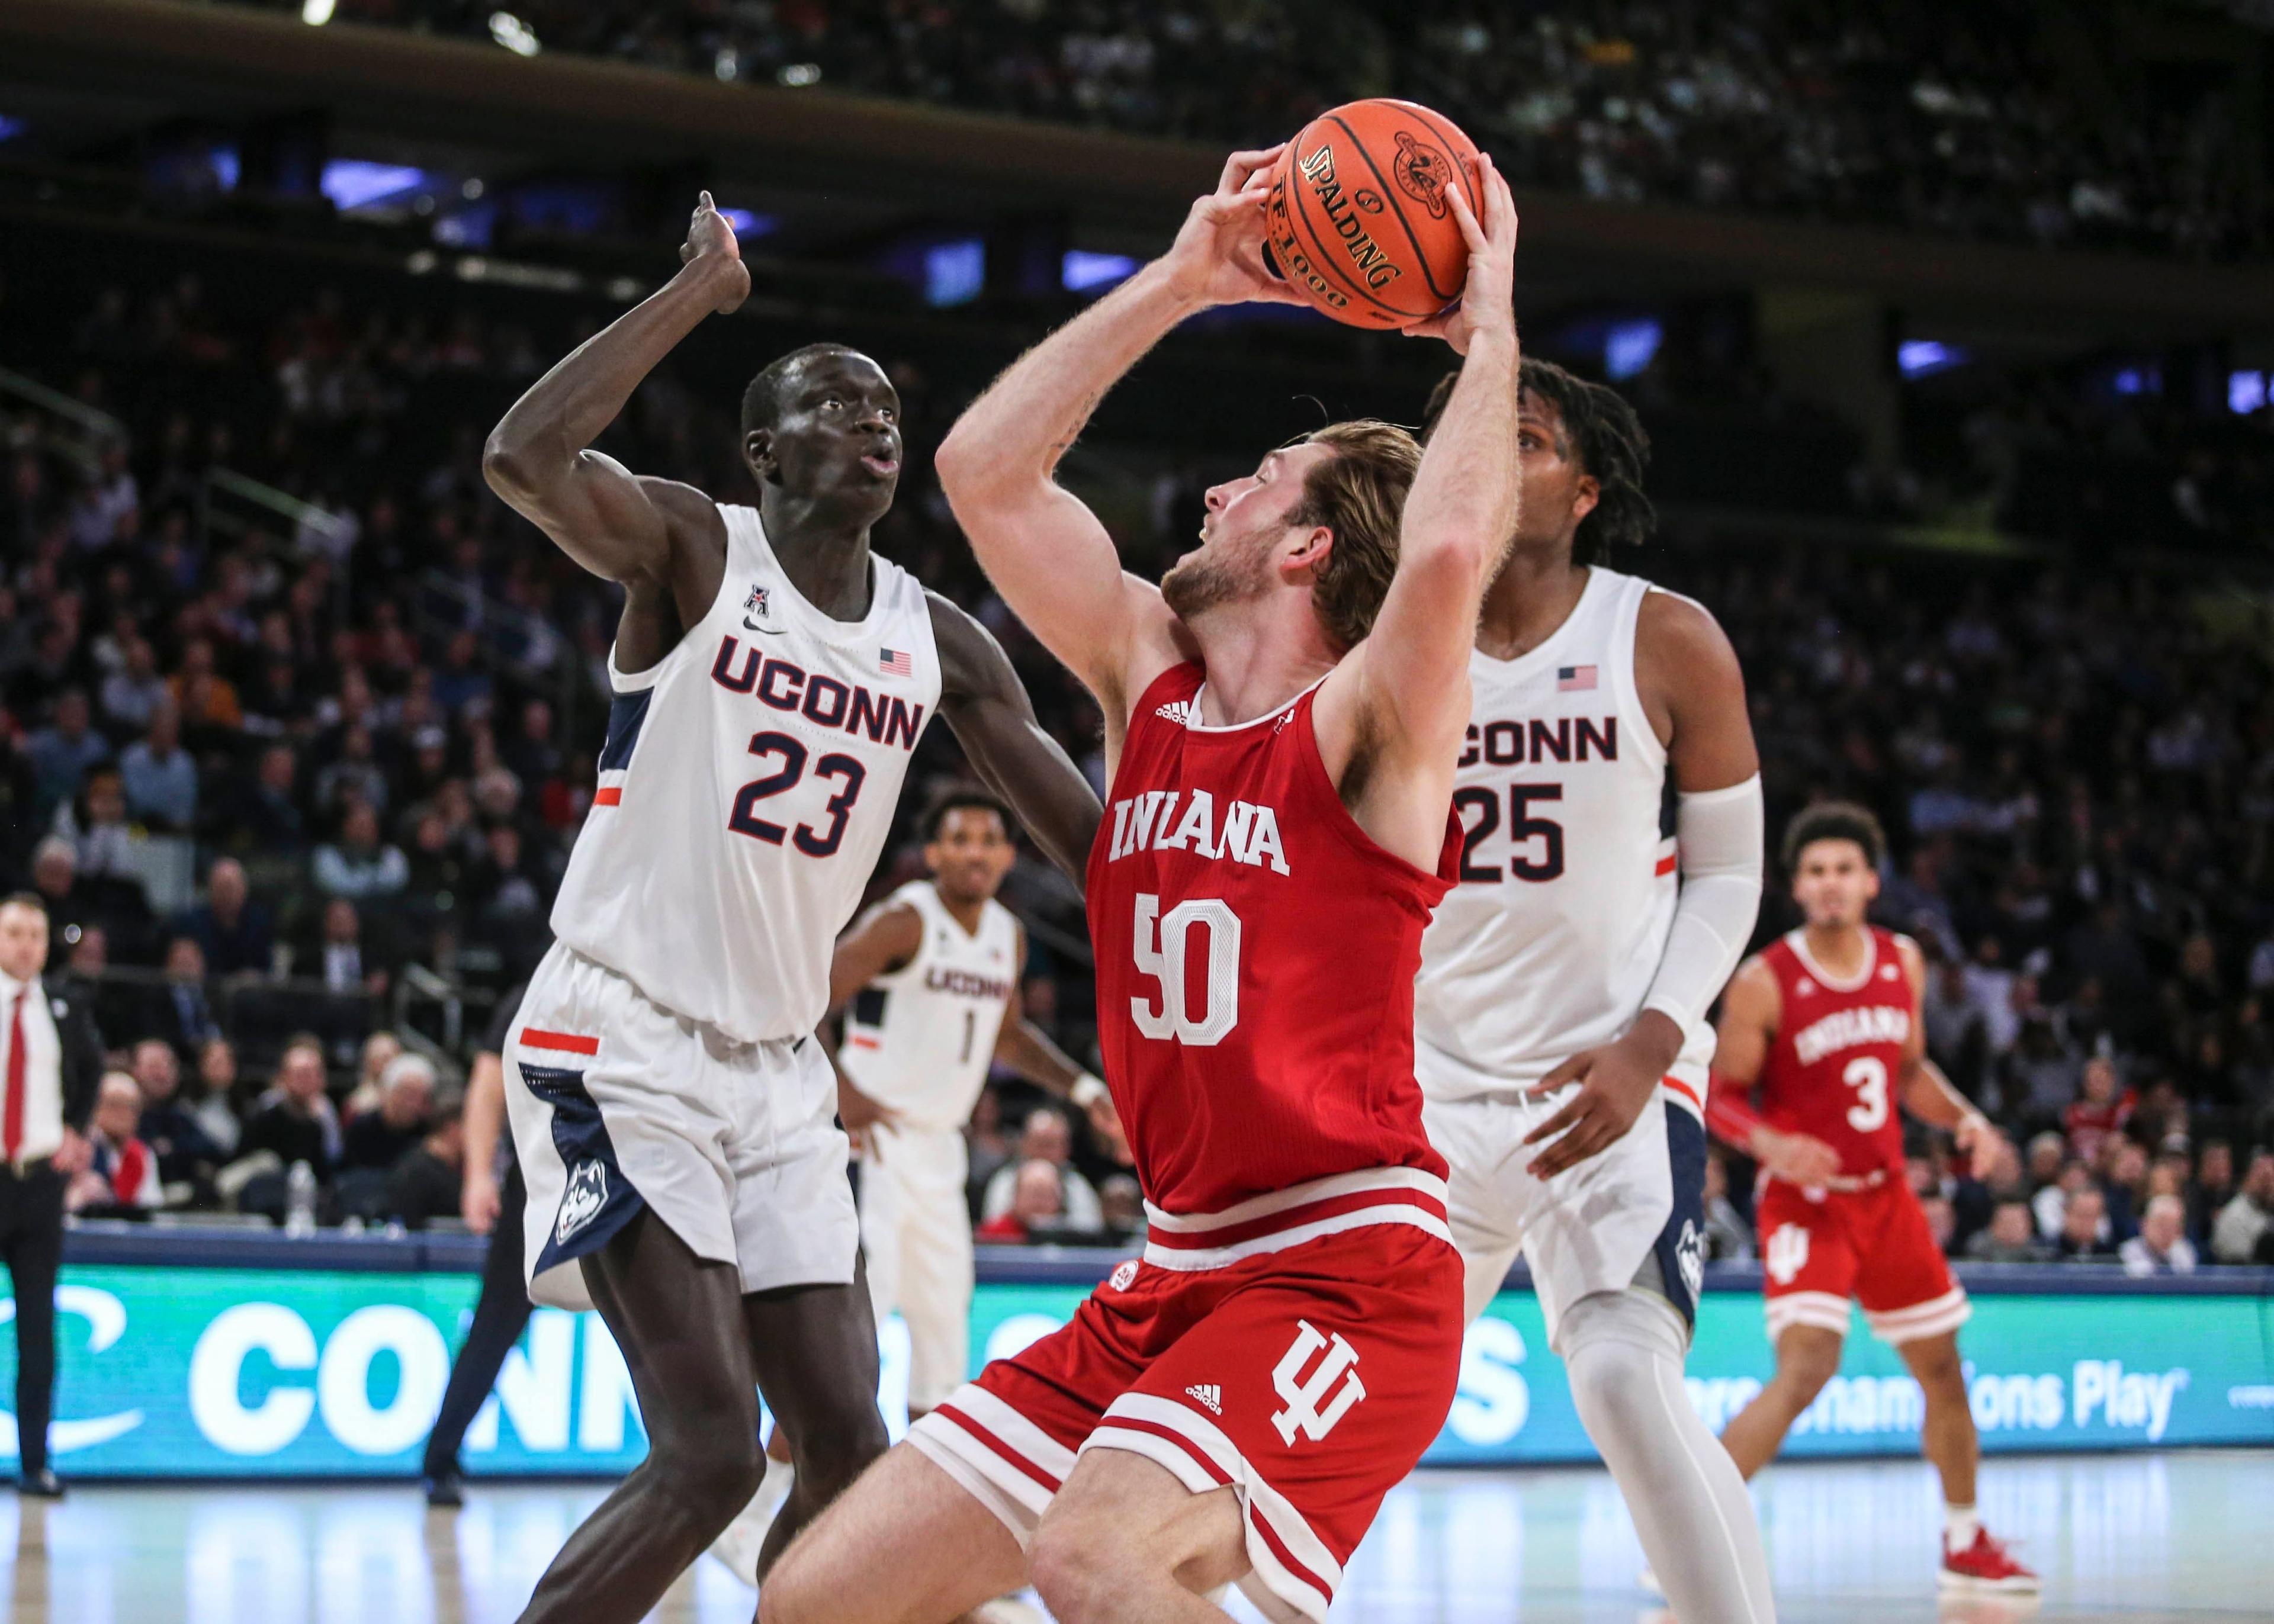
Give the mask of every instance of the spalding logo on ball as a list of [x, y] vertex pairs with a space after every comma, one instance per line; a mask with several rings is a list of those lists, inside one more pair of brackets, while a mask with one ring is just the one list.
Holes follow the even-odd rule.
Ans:
[[1321, 114], [1296, 136], [1276, 164], [1267, 201], [1268, 244], [1273, 267], [1309, 304], [1337, 320], [1361, 327], [1394, 330], [1436, 314], [1458, 298], [1466, 282], [1467, 248], [1446, 193], [1457, 185], [1472, 203], [1477, 148], [1456, 125], [1430, 109], [1404, 101], [1379, 98], [1352, 102]]

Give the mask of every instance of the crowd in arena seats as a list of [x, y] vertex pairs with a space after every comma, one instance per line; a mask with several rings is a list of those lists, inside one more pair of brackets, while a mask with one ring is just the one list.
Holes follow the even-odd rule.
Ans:
[[[291, 1164], [309, 1163], [319, 1215], [417, 1222], [449, 1213], [459, 1150], [448, 1076], [391, 1047], [412, 982], [429, 976], [479, 1010], [542, 952], [548, 906], [592, 790], [614, 599], [490, 497], [478, 477], [479, 432], [557, 342], [577, 337], [321, 292], [249, 312], [174, 276], [89, 291], [61, 323], [0, 305], [0, 334], [123, 432], [90, 446], [37, 413], [0, 419], [0, 880], [39, 891], [54, 916], [55, 973], [87, 980], [121, 1074], [140, 1094], [139, 1128], [117, 1134], [82, 1209], [139, 1209], [158, 1201], [290, 1216]], [[2195, 572], [1704, 542], [1681, 530], [1626, 563], [1702, 599], [1727, 626], [1747, 672], [1774, 819], [1834, 794], [1875, 807], [1894, 839], [1880, 918], [1919, 937], [1932, 964], [1928, 1036], [1938, 1060], [2017, 1140], [2016, 1162], [1978, 1182], [1924, 1134], [1912, 1171], [1962, 1257], [2104, 1259], [2146, 1270], [2274, 1257], [2274, 667], [2263, 602]], [[1126, 1233], [1139, 1220], [1133, 1189], [1078, 1124], [1005, 1083], [974, 1126], [974, 1222], [1006, 1238]], [[1096, 711], [990, 594], [924, 469], [927, 450], [972, 384], [896, 361], [914, 470], [877, 542], [998, 630], [1050, 727], [1096, 773]], [[629, 464], [742, 492], [727, 411], [666, 371], [606, 442]], [[1014, 871], [1008, 898], [1035, 928], [1027, 1009], [1078, 1056], [1091, 1047], [1079, 897], [1031, 858]], [[1192, 534], [1204, 475], [1201, 463], [1145, 474], [1122, 524], [1133, 565], [1156, 569]], [[1749, 1246], [1750, 1170], [1718, 1165], [1710, 1228], [1722, 1256]], [[314, 505], [226, 523], [216, 468], [248, 474]], [[913, 798], [960, 765], [943, 729], [919, 751]], [[1763, 937], [1792, 920], [1773, 883]], [[903, 840], [879, 884], [915, 872]]]
[[[1326, 107], [1391, 88], [1450, 114], [1501, 161], [1512, 179], [1621, 202], [1661, 201], [1783, 213], [1994, 239], [2133, 246], [2200, 257], [2264, 257], [2274, 243], [2254, 154], [2255, 93], [2247, 45], [2160, 72], [2133, 47], [2121, 17], [2010, 0], [1885, 0], [1827, 8], [1795, 0], [1729, 0], [1708, 7], [1601, 0], [1583, 6], [1430, 0], [1398, 6], [1267, 0], [1238, 5], [1043, 0], [781, 0], [633, 4], [522, 0], [509, 10], [543, 49], [614, 56], [726, 79], [821, 87], [1249, 147], [1284, 138]], [[487, 40], [496, 28], [490, 0], [342, 0], [336, 16]]]

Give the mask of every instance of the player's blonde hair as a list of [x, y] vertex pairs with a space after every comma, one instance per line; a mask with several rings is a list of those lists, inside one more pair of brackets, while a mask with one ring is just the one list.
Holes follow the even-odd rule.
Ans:
[[1295, 526], [1323, 526], [1332, 532], [1333, 545], [1314, 580], [1313, 603], [1323, 628], [1339, 650], [1346, 651], [1369, 634], [1396, 571], [1402, 511], [1419, 464], [1422, 447], [1406, 430], [1382, 420], [1360, 419], [1328, 425], [1304, 437], [1304, 442], [1328, 446], [1335, 455], [1312, 470], [1306, 480], [1303, 499], [1289, 520]]

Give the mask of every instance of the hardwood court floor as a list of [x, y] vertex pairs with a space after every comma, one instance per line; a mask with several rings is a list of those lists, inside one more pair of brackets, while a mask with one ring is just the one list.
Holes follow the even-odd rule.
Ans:
[[[510, 1624], [551, 1554], [603, 1490], [584, 1485], [478, 1489], [461, 1515], [429, 1514], [410, 1487], [82, 1488], [53, 1507], [0, 1494], [0, 1578], [7, 1624]], [[1931, 1473], [1916, 1462], [1794, 1464], [1773, 1470], [1757, 1488], [1786, 1624], [2008, 1624], [2015, 1619], [2187, 1624], [2274, 1618], [2274, 1452], [2220, 1451], [1992, 1460], [1982, 1476], [1984, 1515], [2047, 1577], [2044, 1602], [2033, 1615], [1999, 1604], [1939, 1605], [1931, 1580], [1939, 1510]], [[1641, 1556], [1611, 1481], [1600, 1470], [1421, 1473], [1396, 1492], [1351, 1568], [1336, 1624], [1653, 1624], [1666, 1617], [1636, 1583]], [[755, 1595], [705, 1558], [653, 1615], [669, 1624], [748, 1624]]]

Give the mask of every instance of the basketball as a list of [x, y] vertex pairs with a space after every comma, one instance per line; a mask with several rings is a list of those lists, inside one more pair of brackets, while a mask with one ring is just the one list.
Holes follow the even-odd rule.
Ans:
[[1268, 199], [1268, 248], [1275, 268], [1310, 304], [1338, 321], [1360, 327], [1397, 329], [1436, 314], [1459, 297], [1465, 282], [1468, 249], [1446, 192], [1458, 184], [1473, 207], [1476, 147], [1452, 122], [1418, 104], [1385, 97], [1345, 103], [1316, 117], [1291, 141], [1276, 167]]

